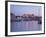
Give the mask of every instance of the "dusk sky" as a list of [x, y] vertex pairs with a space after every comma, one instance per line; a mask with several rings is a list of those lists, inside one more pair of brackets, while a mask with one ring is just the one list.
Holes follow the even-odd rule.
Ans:
[[29, 14], [33, 14], [37, 16], [42, 16], [42, 13], [41, 8], [42, 10], [41, 6], [37, 6], [27, 5], [10, 5], [10, 9], [11, 13], [15, 14], [17, 16], [18, 15]]

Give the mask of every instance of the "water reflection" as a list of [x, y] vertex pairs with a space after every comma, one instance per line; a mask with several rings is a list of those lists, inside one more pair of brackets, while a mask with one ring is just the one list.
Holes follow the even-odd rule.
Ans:
[[41, 30], [42, 24], [38, 24], [38, 21], [23, 21], [17, 22], [13, 21], [15, 22], [11, 22], [11, 32], [15, 32], [26, 31], [37, 31]]

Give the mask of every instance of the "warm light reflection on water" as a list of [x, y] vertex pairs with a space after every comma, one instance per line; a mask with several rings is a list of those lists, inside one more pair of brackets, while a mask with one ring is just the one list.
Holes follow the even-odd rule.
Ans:
[[11, 22], [11, 31], [14, 32], [25, 31], [37, 31], [41, 30], [42, 24], [38, 24], [38, 21], [22, 21], [18, 22]]

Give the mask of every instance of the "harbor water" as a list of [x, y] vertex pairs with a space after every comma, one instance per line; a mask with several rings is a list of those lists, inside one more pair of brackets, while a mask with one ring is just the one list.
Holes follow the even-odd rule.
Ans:
[[42, 24], [38, 24], [38, 21], [22, 21], [18, 22], [14, 21], [15, 22], [11, 22], [11, 32], [18, 32], [29, 31], [38, 31], [42, 30], [41, 27], [42, 29]]

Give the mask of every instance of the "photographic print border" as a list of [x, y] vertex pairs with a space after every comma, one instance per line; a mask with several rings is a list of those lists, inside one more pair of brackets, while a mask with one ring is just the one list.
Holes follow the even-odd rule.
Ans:
[[[39, 2], [31, 2], [19, 1], [5, 1], [5, 36], [20, 36], [31, 35], [36, 35], [45, 34], [45, 3]], [[44, 33], [40, 33], [32, 34], [26, 34], [14, 35], [8, 35], [8, 2], [16, 2], [27, 3], [31, 3], [40, 4], [44, 4]]]

